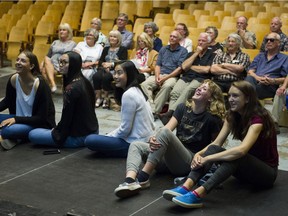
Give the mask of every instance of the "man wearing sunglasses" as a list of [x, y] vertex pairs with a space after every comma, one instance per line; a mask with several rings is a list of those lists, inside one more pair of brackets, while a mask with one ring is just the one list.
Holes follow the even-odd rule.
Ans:
[[[280, 48], [279, 46], [280, 51], [288, 51], [288, 40], [287, 36], [283, 33], [281, 29], [282, 25], [282, 22], [280, 18], [278, 17], [274, 17], [271, 21], [270, 26], [270, 30], [271, 34], [273, 32], [279, 34], [280, 38]], [[266, 41], [267, 36], [268, 35], [266, 35], [261, 45], [260, 52], [264, 52], [265, 51], [265, 47], [267, 40]]]
[[285, 78], [288, 74], [288, 56], [284, 54], [280, 53], [281, 39], [279, 34], [272, 32], [266, 36], [265, 41], [265, 52], [260, 52], [254, 59], [249, 68], [248, 73], [246, 80], [252, 84], [255, 88], [257, 92], [259, 99], [269, 98], [274, 97], [275, 93], [279, 86], [279, 85], [283, 83]]

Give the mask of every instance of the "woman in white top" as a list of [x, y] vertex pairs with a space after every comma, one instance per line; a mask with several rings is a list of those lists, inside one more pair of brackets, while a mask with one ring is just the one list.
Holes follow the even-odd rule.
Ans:
[[8, 150], [14, 147], [19, 140], [24, 141], [28, 140], [28, 133], [36, 127], [51, 128], [55, 126], [55, 110], [49, 87], [44, 79], [40, 76], [40, 71], [37, 57], [29, 51], [24, 51], [18, 55], [15, 66], [16, 68], [16, 73], [11, 76], [7, 83], [5, 96], [0, 103], [0, 111], [9, 110], [9, 114], [0, 113], [0, 141], [3, 148]]
[[82, 59], [82, 74], [89, 80], [93, 87], [93, 80], [92, 78], [95, 72], [97, 72], [96, 66], [98, 66], [99, 60], [101, 56], [103, 50], [103, 46], [100, 44], [95, 43], [97, 42], [99, 36], [98, 31], [92, 28], [90, 28], [85, 31], [84, 36], [84, 41], [78, 43], [76, 47], [72, 50], [80, 54]]
[[181, 46], [187, 49], [188, 53], [193, 51], [193, 47], [192, 49], [193, 44], [192, 40], [188, 38], [189, 34], [189, 32], [187, 26], [183, 23], [178, 23], [176, 26], [175, 30], [179, 32], [181, 34], [182, 38], [179, 43], [180, 43]]
[[147, 97], [141, 88], [140, 83], [145, 79], [143, 74], [139, 73], [135, 66], [131, 61], [124, 62], [126, 63], [118, 64], [115, 68], [114, 75], [113, 75], [115, 83], [115, 100], [121, 107], [121, 123], [119, 127], [106, 135], [100, 135], [92, 134], [86, 137], [85, 144], [89, 149], [105, 155], [119, 157], [126, 157], [130, 143], [136, 140], [147, 142], [154, 130], [154, 120], [151, 108], [147, 99]]

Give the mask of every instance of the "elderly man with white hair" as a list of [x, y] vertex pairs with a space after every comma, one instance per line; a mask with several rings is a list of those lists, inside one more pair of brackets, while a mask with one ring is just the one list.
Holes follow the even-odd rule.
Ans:
[[[183, 47], [179, 43], [182, 38], [181, 34], [175, 30], [171, 32], [169, 40], [169, 45], [162, 47], [159, 53], [156, 64], [155, 69], [155, 75], [147, 78], [141, 85], [143, 90], [148, 97], [150, 103], [153, 111], [154, 117], [156, 119], [162, 110], [165, 103], [169, 98], [170, 93], [177, 81], [180, 75], [181, 71], [181, 66], [186, 58], [188, 51]], [[154, 98], [153, 96], [155, 90], [159, 90]]]
[[182, 63], [181, 67], [183, 71], [182, 77], [178, 80], [176, 84], [170, 94], [169, 109], [167, 113], [158, 115], [160, 119], [164, 125], [169, 121], [177, 107], [181, 103], [185, 103], [194, 93], [196, 89], [200, 86], [202, 81], [206, 79], [211, 79], [210, 69], [214, 58], [216, 54], [214, 52], [210, 47], [211, 37], [208, 33], [204, 32], [199, 34], [197, 49], [193, 52], [189, 53], [186, 60]]
[[[274, 33], [272, 32], [279, 34], [280, 38], [280, 45], [279, 47], [280, 51], [288, 51], [288, 40], [287, 36], [283, 33], [281, 29], [282, 25], [282, 22], [280, 18], [279, 17], [275, 17], [271, 20], [270, 27], [270, 33]], [[265, 51], [267, 41], [266, 38], [267, 38], [269, 34], [267, 34], [264, 38], [261, 45], [260, 51], [263, 52]]]
[[226, 44], [226, 52], [217, 54], [213, 61], [211, 68], [211, 74], [212, 72], [214, 82], [220, 86], [223, 92], [228, 92], [229, 89], [232, 82], [244, 79], [247, 70], [250, 64], [250, 58], [247, 54], [242, 52], [240, 48], [242, 41], [240, 36], [236, 33], [232, 33], [227, 37]]
[[266, 44], [265, 48], [266, 52], [260, 52], [254, 59], [250, 66], [246, 80], [252, 84], [255, 88], [259, 99], [270, 98], [274, 96], [280, 84], [283, 84], [284, 80], [288, 73], [288, 56], [284, 54], [280, 53], [279, 48], [281, 45], [281, 39], [279, 34], [273, 32], [268, 34], [265, 40], [265, 44]]

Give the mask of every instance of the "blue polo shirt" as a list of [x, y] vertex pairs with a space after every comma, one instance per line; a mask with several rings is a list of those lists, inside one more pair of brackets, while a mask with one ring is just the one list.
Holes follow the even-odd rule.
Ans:
[[276, 54], [274, 57], [269, 60], [267, 58], [267, 51], [265, 52], [260, 52], [254, 59], [249, 68], [249, 70], [251, 69], [255, 69], [255, 74], [259, 76], [268, 76], [271, 78], [276, 78], [285, 77], [288, 73], [288, 56], [284, 54], [280, 53]]
[[187, 54], [188, 54], [187, 49], [179, 45], [176, 49], [172, 50], [171, 51], [170, 45], [169, 45], [162, 47], [159, 53], [156, 64], [158, 66], [160, 66], [160, 74], [169, 74], [171, 73], [178, 67], [183, 63], [186, 58]]

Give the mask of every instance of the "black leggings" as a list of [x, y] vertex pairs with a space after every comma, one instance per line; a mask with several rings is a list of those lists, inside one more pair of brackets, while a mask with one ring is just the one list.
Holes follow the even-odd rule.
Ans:
[[103, 68], [98, 68], [97, 72], [94, 74], [92, 79], [93, 79], [94, 88], [95, 90], [99, 90], [103, 89], [105, 91], [110, 91], [114, 89], [112, 82], [113, 84], [113, 77], [111, 73], [110, 72], [106, 72]]
[[[208, 193], [214, 188], [221, 183], [227, 179], [232, 175], [238, 179], [243, 182], [252, 184], [261, 187], [268, 187], [272, 186], [276, 179], [278, 171], [278, 167], [272, 167], [268, 165], [264, 162], [253, 156], [249, 154], [247, 154], [241, 158], [232, 161], [228, 161], [222, 162], [219, 168], [215, 172], [202, 186], [206, 189], [207, 193]], [[195, 183], [206, 174], [207, 171], [209, 170], [213, 163], [207, 163], [204, 167], [196, 170], [191, 170], [188, 176], [188, 178], [192, 179]], [[225, 151], [225, 149], [221, 147], [214, 145], [210, 145], [204, 155], [205, 156], [213, 154], [220, 152]]]

